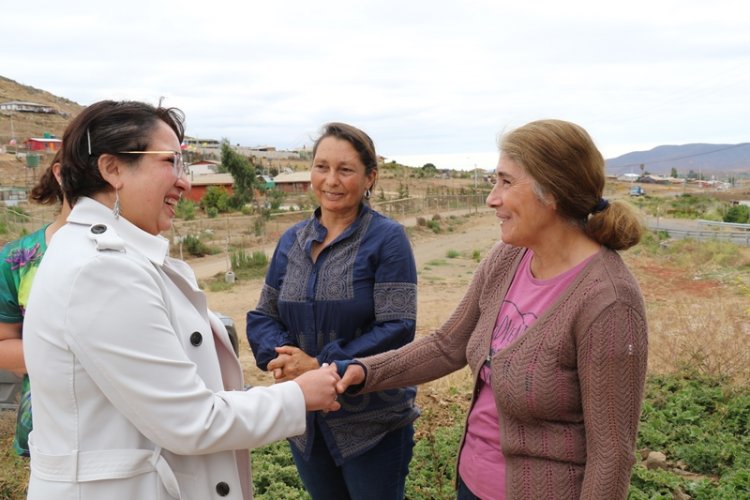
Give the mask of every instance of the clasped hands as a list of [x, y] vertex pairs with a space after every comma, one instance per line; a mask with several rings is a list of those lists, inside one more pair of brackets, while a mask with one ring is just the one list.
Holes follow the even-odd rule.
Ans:
[[280, 382], [294, 380], [303, 391], [307, 411], [335, 411], [342, 408], [336, 397], [345, 391], [349, 386], [361, 384], [365, 378], [364, 369], [359, 365], [353, 364], [348, 367], [343, 377], [338, 375], [335, 363], [330, 365], [326, 363], [320, 365], [315, 357], [310, 356], [300, 349], [293, 346], [282, 346], [275, 348], [278, 356], [269, 363], [267, 369], [272, 373], [276, 382]]

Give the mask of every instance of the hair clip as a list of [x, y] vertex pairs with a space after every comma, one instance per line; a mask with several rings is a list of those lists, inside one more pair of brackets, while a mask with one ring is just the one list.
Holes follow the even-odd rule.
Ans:
[[88, 147], [88, 151], [89, 157], [92, 153], [91, 141], [90, 132], [88, 128], [87, 127], [86, 133], [87, 133]]

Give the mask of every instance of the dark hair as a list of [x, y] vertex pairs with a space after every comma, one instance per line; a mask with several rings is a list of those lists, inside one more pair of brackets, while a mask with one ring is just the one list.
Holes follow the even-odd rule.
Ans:
[[312, 152], [314, 159], [318, 146], [322, 140], [328, 137], [332, 137], [349, 142], [357, 153], [360, 160], [365, 167], [365, 174], [368, 175], [372, 172], [378, 170], [378, 160], [372, 139], [363, 131], [351, 125], [338, 122], [332, 122], [324, 125], [321, 130], [321, 134], [314, 144]]
[[586, 234], [599, 243], [615, 250], [626, 249], [638, 243], [643, 233], [643, 226], [633, 210], [625, 201], [614, 201], [602, 209], [601, 202], [605, 183], [604, 159], [586, 130], [576, 124], [560, 120], [539, 120], [527, 124], [504, 135], [499, 142], [501, 154], [514, 161], [535, 180], [537, 193], [542, 195], [549, 194], [554, 198], [560, 215], [580, 225]]
[[42, 175], [32, 189], [30, 193], [30, 198], [36, 202], [45, 205], [49, 205], [58, 202], [63, 203], [64, 199], [61, 186], [54, 174], [53, 166], [61, 161], [62, 153], [62, 149], [59, 149], [55, 154], [49, 166]]
[[[101, 176], [98, 166], [98, 159], [101, 154], [111, 154], [116, 155], [118, 151], [145, 151], [149, 145], [151, 135], [160, 120], [166, 123], [175, 133], [181, 143], [184, 137], [184, 114], [176, 108], [155, 107], [149, 104], [136, 101], [119, 101], [105, 100], [93, 104], [84, 109], [68, 126], [63, 134], [62, 161], [61, 172], [63, 192], [72, 207], [81, 196], [89, 196], [112, 188]], [[129, 164], [137, 162], [142, 155], [122, 155], [120, 159]]]

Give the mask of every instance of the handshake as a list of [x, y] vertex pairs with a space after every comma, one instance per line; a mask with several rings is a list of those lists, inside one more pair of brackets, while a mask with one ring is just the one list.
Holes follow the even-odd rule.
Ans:
[[321, 410], [325, 412], [338, 410], [342, 407], [338, 401], [338, 394], [344, 393], [349, 386], [364, 383], [365, 373], [361, 365], [353, 364], [349, 365], [342, 378], [338, 373], [335, 363], [330, 365], [324, 363], [320, 368], [307, 371], [293, 379], [301, 388], [304, 396], [306, 411], [316, 411]]
[[365, 372], [361, 365], [349, 364], [343, 377], [339, 376], [336, 365], [325, 363], [319, 366], [316, 358], [308, 355], [296, 346], [280, 346], [275, 348], [277, 357], [268, 363], [267, 370], [272, 373], [276, 382], [293, 381], [299, 385], [303, 393], [307, 411], [336, 411], [342, 407], [337, 400], [338, 395], [344, 392], [349, 386], [361, 384], [365, 378]]

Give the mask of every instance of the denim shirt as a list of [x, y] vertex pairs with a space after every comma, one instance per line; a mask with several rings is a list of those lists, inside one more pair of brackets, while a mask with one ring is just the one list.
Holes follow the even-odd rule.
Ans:
[[[356, 220], [313, 261], [311, 255], [313, 242], [323, 242], [328, 230], [319, 222], [320, 208], [311, 218], [292, 227], [281, 237], [271, 262], [257, 308], [247, 314], [247, 336], [259, 368], [266, 370], [268, 363], [276, 357], [275, 347], [285, 345], [297, 346], [318, 360], [320, 364], [366, 356], [398, 348], [413, 340], [416, 326], [416, 266], [408, 237], [400, 224], [362, 205]], [[308, 412], [307, 433], [290, 440], [308, 458], [311, 450], [313, 432], [319, 427], [334, 459], [339, 464], [372, 448], [387, 433], [410, 423], [419, 415], [414, 403], [416, 387], [398, 389], [359, 395], [344, 394], [338, 397], [343, 409], [332, 413]]]

